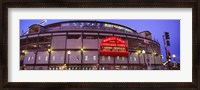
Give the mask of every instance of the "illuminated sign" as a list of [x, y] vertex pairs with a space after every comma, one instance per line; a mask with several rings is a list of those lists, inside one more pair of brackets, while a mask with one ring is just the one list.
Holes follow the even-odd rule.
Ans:
[[128, 46], [124, 40], [120, 38], [112, 36], [110, 37], [109, 37], [102, 39], [102, 41], [100, 45], [100, 55], [105, 56], [128, 56]]

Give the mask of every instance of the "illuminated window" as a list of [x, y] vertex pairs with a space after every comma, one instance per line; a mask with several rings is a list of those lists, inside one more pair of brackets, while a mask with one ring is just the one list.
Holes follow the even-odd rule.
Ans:
[[30, 61], [30, 57], [28, 57], [28, 61]]
[[45, 61], [48, 61], [48, 56], [46, 56], [45, 59]]
[[105, 57], [103, 55], [102, 58], [103, 62], [105, 59]]
[[130, 61], [132, 61], [132, 57], [130, 57]]
[[108, 61], [110, 61], [110, 56], [108, 56]]
[[85, 56], [85, 61], [89, 60], [88, 59], [88, 56]]
[[53, 56], [53, 61], [55, 61], [55, 56]]
[[122, 61], [124, 61], [124, 57], [122, 57]]
[[39, 55], [38, 60], [41, 60], [41, 57]]
[[35, 58], [32, 56], [31, 59], [32, 60]]
[[137, 60], [135, 56], [134, 59], [135, 62]]
[[93, 60], [95, 61], [96, 60], [96, 56], [93, 56]]
[[119, 60], [119, 56], [117, 56], [117, 60]]

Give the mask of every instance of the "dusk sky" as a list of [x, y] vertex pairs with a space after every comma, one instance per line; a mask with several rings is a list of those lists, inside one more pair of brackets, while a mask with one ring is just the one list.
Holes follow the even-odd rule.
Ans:
[[[161, 52], [164, 57], [166, 56], [165, 53], [163, 40], [162, 36], [164, 33], [165, 32], [169, 32], [170, 38], [170, 45], [167, 49], [171, 51], [171, 57], [174, 53], [176, 55], [176, 59], [179, 63], [180, 61], [180, 20], [141, 20], [137, 19], [139, 20], [98, 20], [96, 21], [101, 21], [110, 22], [123, 25], [131, 28], [137, 31], [138, 32], [146, 31], [150, 31], [152, 34], [152, 39], [157, 39], [161, 46]], [[38, 24], [43, 20], [20, 20], [20, 35], [22, 35], [22, 32], [25, 32], [29, 29], [27, 28], [33, 24]], [[47, 22], [43, 25], [45, 25], [57, 22], [66, 21], [70, 21], [68, 20], [47, 20]], [[165, 57], [163, 60], [164, 63], [165, 59]]]

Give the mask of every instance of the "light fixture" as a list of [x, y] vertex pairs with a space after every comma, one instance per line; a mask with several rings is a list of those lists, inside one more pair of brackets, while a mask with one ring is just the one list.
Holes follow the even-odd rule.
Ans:
[[22, 53], [25, 53], [25, 50], [22, 50]]
[[81, 48], [81, 52], [82, 51], [85, 49]]
[[68, 51], [67, 53], [68, 55], [71, 54], [71, 51]]
[[52, 50], [51, 48], [49, 49], [48, 50], [49, 53], [53, 51]]
[[173, 57], [175, 58], [176, 57], [173, 53]]
[[33, 45], [33, 47], [37, 47], [37, 45]]
[[141, 51], [139, 50], [135, 53], [137, 54], [141, 54]]
[[145, 50], [142, 50], [143, 55], [145, 52]]
[[29, 52], [26, 50], [22, 50], [22, 53], [27, 54]]

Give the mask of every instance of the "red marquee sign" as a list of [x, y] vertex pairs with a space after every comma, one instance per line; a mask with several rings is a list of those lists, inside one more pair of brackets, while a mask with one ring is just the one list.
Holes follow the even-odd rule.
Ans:
[[102, 39], [102, 41], [100, 45], [100, 55], [105, 56], [128, 56], [128, 46], [124, 40], [120, 38], [112, 36], [110, 37], [109, 37]]

